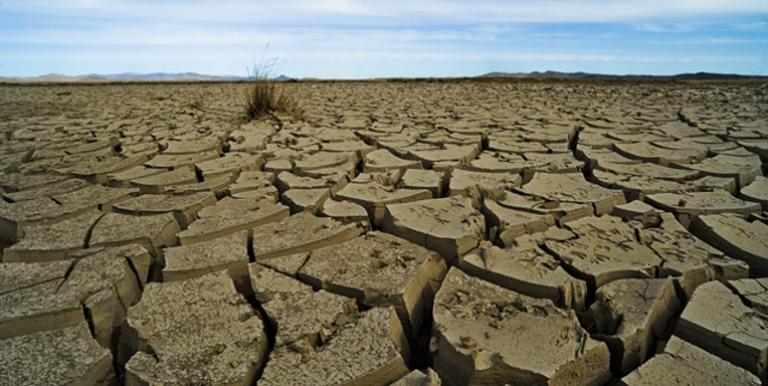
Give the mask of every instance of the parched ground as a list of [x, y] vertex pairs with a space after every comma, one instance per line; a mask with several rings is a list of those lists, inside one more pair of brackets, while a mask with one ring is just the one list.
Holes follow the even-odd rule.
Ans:
[[283, 114], [254, 122], [242, 118], [246, 84], [0, 85], [0, 243], [0, 385], [198, 385], [499, 385], [758, 385], [768, 380], [768, 85], [757, 83], [604, 83], [463, 81], [372, 82], [301, 82], [280, 85], [294, 91], [306, 113], [299, 119]]

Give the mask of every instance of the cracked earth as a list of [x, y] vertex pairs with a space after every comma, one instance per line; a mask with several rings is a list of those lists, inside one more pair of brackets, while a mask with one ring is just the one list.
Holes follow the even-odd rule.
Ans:
[[283, 114], [248, 122], [242, 118], [246, 84], [0, 85], [0, 244], [0, 385], [747, 385], [765, 384], [768, 374], [768, 85], [743, 83], [379, 82], [304, 82], [280, 85], [295, 90], [306, 113], [299, 119]]

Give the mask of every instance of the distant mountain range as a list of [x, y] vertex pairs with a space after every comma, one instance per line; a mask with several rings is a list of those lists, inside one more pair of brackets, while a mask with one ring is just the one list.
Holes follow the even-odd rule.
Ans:
[[[174, 73], [141, 73], [127, 72], [114, 74], [96, 74], [76, 75], [50, 74], [28, 77], [0, 77], [0, 82], [128, 82], [199, 81], [244, 81], [252, 78], [243, 76], [223, 75], [211, 75], [192, 72]], [[491, 72], [478, 76], [478, 78], [513, 78], [526, 79], [599, 80], [621, 79], [628, 80], [716, 80], [739, 79], [766, 79], [766, 76], [758, 76], [731, 74], [710, 73], [706, 72], [688, 73], [667, 76], [653, 75], [619, 75], [578, 72], [537, 71], [533, 72]], [[294, 81], [298, 79], [284, 75], [280, 75], [272, 79], [280, 81]], [[396, 79], [408, 79], [406, 78], [392, 78]]]
[[580, 72], [565, 72], [549, 71], [541, 72], [535, 71], [522, 73], [494, 72], [487, 73], [480, 76], [482, 78], [510, 78], [533, 79], [553, 79], [576, 80], [581, 79], [608, 80], [612, 79], [643, 80], [700, 80], [739, 79], [768, 78], [764, 76], [760, 76], [733, 74], [711, 73], [707, 72], [687, 73], [672, 75], [625, 75], [603, 74]]

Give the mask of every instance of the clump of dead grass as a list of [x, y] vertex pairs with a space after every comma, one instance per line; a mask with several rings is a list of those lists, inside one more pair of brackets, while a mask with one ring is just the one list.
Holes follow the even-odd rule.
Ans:
[[250, 120], [259, 119], [265, 117], [273, 116], [277, 113], [287, 114], [299, 119], [303, 116], [303, 111], [300, 105], [298, 97], [294, 88], [288, 87], [280, 82], [273, 79], [269, 70], [274, 65], [274, 61], [271, 65], [263, 65], [259, 67], [254, 66], [254, 70], [248, 72], [252, 80], [248, 87], [245, 104], [245, 110], [246, 118]]

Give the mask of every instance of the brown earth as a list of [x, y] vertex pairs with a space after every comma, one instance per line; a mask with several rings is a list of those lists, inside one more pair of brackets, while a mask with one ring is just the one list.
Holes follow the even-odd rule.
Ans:
[[244, 120], [245, 83], [34, 85], [0, 85], [0, 244], [0, 385], [153, 385], [168, 384], [241, 385], [539, 385], [756, 385], [768, 381], [768, 125], [768, 85], [759, 83], [460, 81], [286, 82], [305, 110], [301, 118], [279, 114], [255, 121]]

